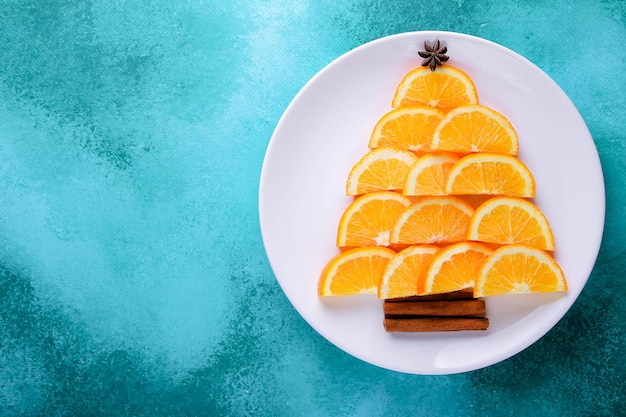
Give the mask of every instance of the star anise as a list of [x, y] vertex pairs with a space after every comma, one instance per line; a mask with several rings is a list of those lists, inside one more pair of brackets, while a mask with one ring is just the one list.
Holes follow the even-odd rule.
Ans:
[[445, 46], [441, 47], [439, 40], [436, 40], [432, 46], [429, 41], [424, 42], [425, 51], [417, 51], [420, 57], [424, 58], [421, 64], [423, 66], [430, 66], [431, 71], [435, 71], [437, 66], [441, 66], [443, 62], [448, 61], [449, 57], [445, 55], [447, 51], [447, 47]]

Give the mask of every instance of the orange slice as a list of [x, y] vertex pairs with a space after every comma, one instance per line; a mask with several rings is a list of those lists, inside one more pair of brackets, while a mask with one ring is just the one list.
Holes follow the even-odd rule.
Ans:
[[454, 164], [459, 158], [457, 155], [449, 153], [443, 153], [441, 154], [427, 154], [421, 157], [411, 166], [403, 192], [403, 194], [413, 196], [432, 196], [445, 195], [445, 185], [448, 172]]
[[420, 67], [409, 72], [399, 84], [392, 102], [392, 108], [417, 104], [426, 105], [437, 108], [445, 112], [459, 106], [478, 103], [478, 97], [475, 85], [470, 77], [464, 72], [454, 67], [446, 66], [433, 71], [426, 67]]
[[476, 280], [473, 296], [478, 297], [508, 294], [554, 292], [567, 291], [567, 283], [562, 270], [556, 261], [544, 251], [527, 245], [517, 244], [504, 246], [494, 251], [486, 260]]
[[491, 108], [477, 105], [458, 107], [450, 111], [437, 127], [434, 132], [432, 141], [429, 148], [434, 151], [447, 151], [460, 153], [489, 152], [517, 155], [519, 149], [518, 136], [512, 125], [506, 117]]
[[349, 174], [346, 186], [347, 195], [359, 195], [375, 191], [388, 190], [402, 190], [404, 186], [411, 165], [416, 161], [417, 157], [410, 151], [387, 147], [379, 147], [367, 153], [354, 165]]
[[344, 212], [339, 223], [337, 238], [337, 247], [370, 246], [389, 246], [389, 239], [391, 230], [400, 214], [412, 203], [410, 199], [398, 193], [390, 191], [382, 191], [365, 194], [353, 201]]
[[458, 160], [449, 172], [445, 190], [448, 194], [465, 195], [501, 195], [523, 197], [535, 197], [535, 181], [530, 171], [518, 158], [508, 155], [489, 153], [478, 153], [465, 156]]
[[395, 244], [425, 244], [458, 242], [466, 239], [469, 223], [474, 210], [468, 203], [458, 198], [450, 196], [443, 197], [426, 197], [408, 207], [399, 217], [391, 232], [390, 243]]
[[378, 298], [383, 299], [398, 298], [418, 295], [417, 287], [420, 276], [429, 264], [434, 255], [439, 249], [438, 247], [429, 245], [421, 245], [417, 246], [411, 246], [401, 251], [394, 256], [387, 265], [384, 272], [378, 288]]
[[440, 250], [433, 258], [429, 266], [423, 275], [418, 285], [418, 295], [445, 293], [473, 287], [477, 276], [484, 262], [493, 251], [485, 245], [474, 242], [462, 242], [445, 247]]
[[470, 223], [467, 238], [469, 240], [501, 244], [523, 243], [537, 248], [551, 251], [555, 249], [553, 235], [549, 224], [544, 214], [532, 203], [522, 198], [510, 197], [496, 197], [486, 201], [476, 209]]
[[376, 148], [380, 146], [390, 146], [413, 151], [427, 151], [436, 127], [443, 118], [445, 114], [438, 110], [427, 106], [408, 106], [395, 109], [386, 114], [379, 120], [374, 129], [370, 138], [369, 145], [370, 148]]
[[378, 286], [386, 266], [396, 253], [392, 250], [384, 247], [362, 247], [345, 251], [337, 255], [330, 260], [322, 271], [318, 284], [318, 295], [323, 296], [338, 296], [362, 294], [377, 294]]

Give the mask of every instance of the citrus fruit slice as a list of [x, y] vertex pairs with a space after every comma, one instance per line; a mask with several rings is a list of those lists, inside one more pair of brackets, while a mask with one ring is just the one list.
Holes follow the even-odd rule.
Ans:
[[404, 189], [403, 194], [411, 196], [432, 196], [445, 195], [445, 185], [448, 172], [454, 164], [459, 158], [457, 155], [450, 153], [443, 153], [439, 154], [427, 154], [422, 156], [412, 165], [407, 177]]
[[417, 285], [422, 273], [430, 263], [434, 255], [439, 249], [438, 247], [429, 245], [420, 245], [418, 246], [411, 246], [399, 252], [390, 260], [385, 269], [378, 288], [378, 299], [384, 299], [399, 298], [417, 295]]
[[478, 153], [465, 156], [458, 160], [449, 171], [445, 189], [448, 194], [465, 195], [501, 195], [523, 197], [535, 197], [535, 181], [530, 171], [518, 158], [508, 155], [489, 153]]
[[426, 67], [419, 67], [407, 73], [398, 86], [392, 102], [394, 108], [403, 106], [419, 104], [426, 105], [437, 108], [445, 112], [459, 106], [478, 103], [478, 97], [475, 85], [470, 77], [464, 72], [454, 67], [446, 66], [433, 71]]
[[352, 168], [349, 174], [346, 186], [347, 195], [359, 195], [375, 191], [388, 190], [402, 190], [404, 186], [411, 165], [416, 161], [417, 157], [410, 151], [387, 147], [379, 147], [365, 154]]
[[446, 293], [473, 287], [477, 276], [484, 262], [493, 250], [485, 245], [474, 242], [461, 242], [446, 247], [442, 249], [433, 257], [429, 266], [425, 271], [418, 283], [418, 295]]
[[390, 232], [400, 214], [411, 204], [411, 200], [407, 197], [393, 191], [380, 191], [363, 195], [352, 202], [344, 212], [339, 223], [337, 238], [337, 247], [372, 246], [389, 246]]
[[544, 250], [555, 250], [554, 238], [549, 224], [544, 214], [532, 203], [524, 199], [515, 197], [496, 197], [488, 200], [476, 209], [470, 223], [467, 238], [469, 240], [501, 244], [523, 243]]
[[505, 116], [490, 108], [478, 105], [469, 105], [452, 109], [438, 125], [435, 130], [429, 148], [434, 151], [447, 151], [460, 153], [489, 152], [517, 155], [519, 148], [518, 136], [513, 126]]
[[522, 293], [559, 292], [567, 290], [567, 283], [562, 270], [556, 261], [544, 251], [527, 245], [516, 244], [504, 246], [495, 250], [485, 261], [475, 282], [474, 293], [475, 297]]
[[426, 197], [408, 207], [399, 217], [391, 232], [390, 243], [395, 244], [425, 244], [458, 242], [466, 239], [469, 223], [474, 210], [468, 203], [456, 197], [448, 196], [441, 197]]
[[407, 106], [392, 110], [383, 116], [377, 123], [370, 138], [369, 145], [370, 148], [376, 148], [380, 146], [390, 146], [413, 151], [427, 151], [436, 127], [446, 114], [429, 106]]
[[322, 272], [318, 284], [318, 295], [323, 296], [338, 296], [364, 294], [376, 294], [378, 290], [378, 285], [388, 262], [392, 259], [396, 252], [388, 248], [382, 247], [362, 247], [348, 250], [337, 255], [328, 262]]

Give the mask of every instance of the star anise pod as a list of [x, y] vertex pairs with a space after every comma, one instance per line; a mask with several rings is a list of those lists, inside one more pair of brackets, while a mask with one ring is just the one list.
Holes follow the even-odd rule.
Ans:
[[431, 71], [435, 71], [437, 66], [441, 66], [443, 62], [448, 61], [449, 57], [445, 55], [447, 51], [447, 47], [441, 47], [439, 40], [436, 40], [432, 46], [429, 41], [424, 42], [425, 51], [417, 51], [420, 57], [424, 58], [421, 64], [423, 66], [430, 66]]

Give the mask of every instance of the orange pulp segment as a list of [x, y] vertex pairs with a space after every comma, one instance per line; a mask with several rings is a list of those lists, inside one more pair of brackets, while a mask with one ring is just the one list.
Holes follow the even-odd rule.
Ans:
[[428, 146], [432, 140], [432, 136], [436, 127], [443, 118], [445, 114], [438, 110], [427, 106], [407, 106], [392, 110], [386, 114], [379, 120], [374, 129], [370, 138], [369, 145], [370, 148], [376, 148], [380, 146], [391, 146], [416, 152], [419, 151], [428, 151]]
[[344, 212], [339, 223], [337, 238], [337, 247], [372, 246], [389, 246], [390, 232], [398, 217], [412, 202], [409, 198], [393, 191], [380, 191], [362, 195], [351, 203]]
[[456, 107], [471, 104], [478, 104], [478, 97], [475, 85], [470, 77], [464, 72], [452, 66], [445, 66], [433, 71], [426, 67], [419, 67], [407, 73], [398, 86], [392, 102], [392, 108], [418, 104], [431, 106], [446, 112]]
[[378, 290], [378, 285], [387, 264], [395, 254], [393, 250], [383, 247], [363, 247], [348, 250], [337, 255], [328, 262], [322, 272], [318, 284], [318, 295], [323, 296], [339, 296], [363, 294], [376, 294]]
[[463, 242], [444, 247], [433, 258], [429, 266], [419, 282], [418, 289], [418, 295], [446, 293], [473, 287], [474, 283], [483, 263], [493, 250], [485, 245], [474, 242]]
[[501, 153], [513, 155], [517, 155], [519, 149], [518, 136], [513, 126], [505, 116], [490, 108], [478, 105], [469, 105], [452, 109], [435, 129], [429, 148], [434, 151], [447, 151], [461, 153], [486, 152]]
[[465, 195], [501, 195], [523, 197], [535, 197], [535, 181], [531, 172], [519, 159], [513, 156], [493, 153], [477, 153], [462, 157], [452, 167], [448, 174], [445, 190], [448, 194]]
[[485, 261], [476, 279], [474, 290], [474, 296], [479, 297], [509, 294], [555, 292], [567, 290], [567, 283], [562, 270], [556, 261], [544, 251], [527, 245], [515, 244], [501, 247], [493, 252]]
[[440, 197], [425, 197], [405, 209], [398, 219], [391, 232], [390, 243], [395, 244], [425, 244], [458, 242], [466, 239], [469, 222], [474, 211], [471, 205], [456, 197], [448, 196]]
[[383, 274], [378, 290], [378, 299], [384, 299], [399, 298], [417, 295], [418, 282], [422, 273], [429, 264], [434, 255], [439, 249], [438, 247], [429, 245], [421, 245], [417, 246], [411, 246], [397, 253], [390, 261], [387, 265]]
[[501, 244], [523, 243], [541, 249], [551, 251], [555, 249], [554, 238], [549, 224], [544, 214], [532, 203], [524, 199], [515, 197], [496, 197], [488, 200], [476, 209], [470, 222], [467, 240]]
[[417, 158], [412, 152], [405, 150], [388, 147], [379, 147], [365, 154], [352, 168], [349, 174], [346, 186], [347, 195], [359, 195], [375, 191], [388, 190], [402, 190], [404, 186], [410, 168]]
[[430, 153], [417, 158], [419, 159], [411, 166], [403, 192], [403, 194], [411, 196], [432, 196], [445, 195], [445, 185], [448, 172], [454, 164], [459, 158], [456, 154], [448, 153], [434, 154]]

